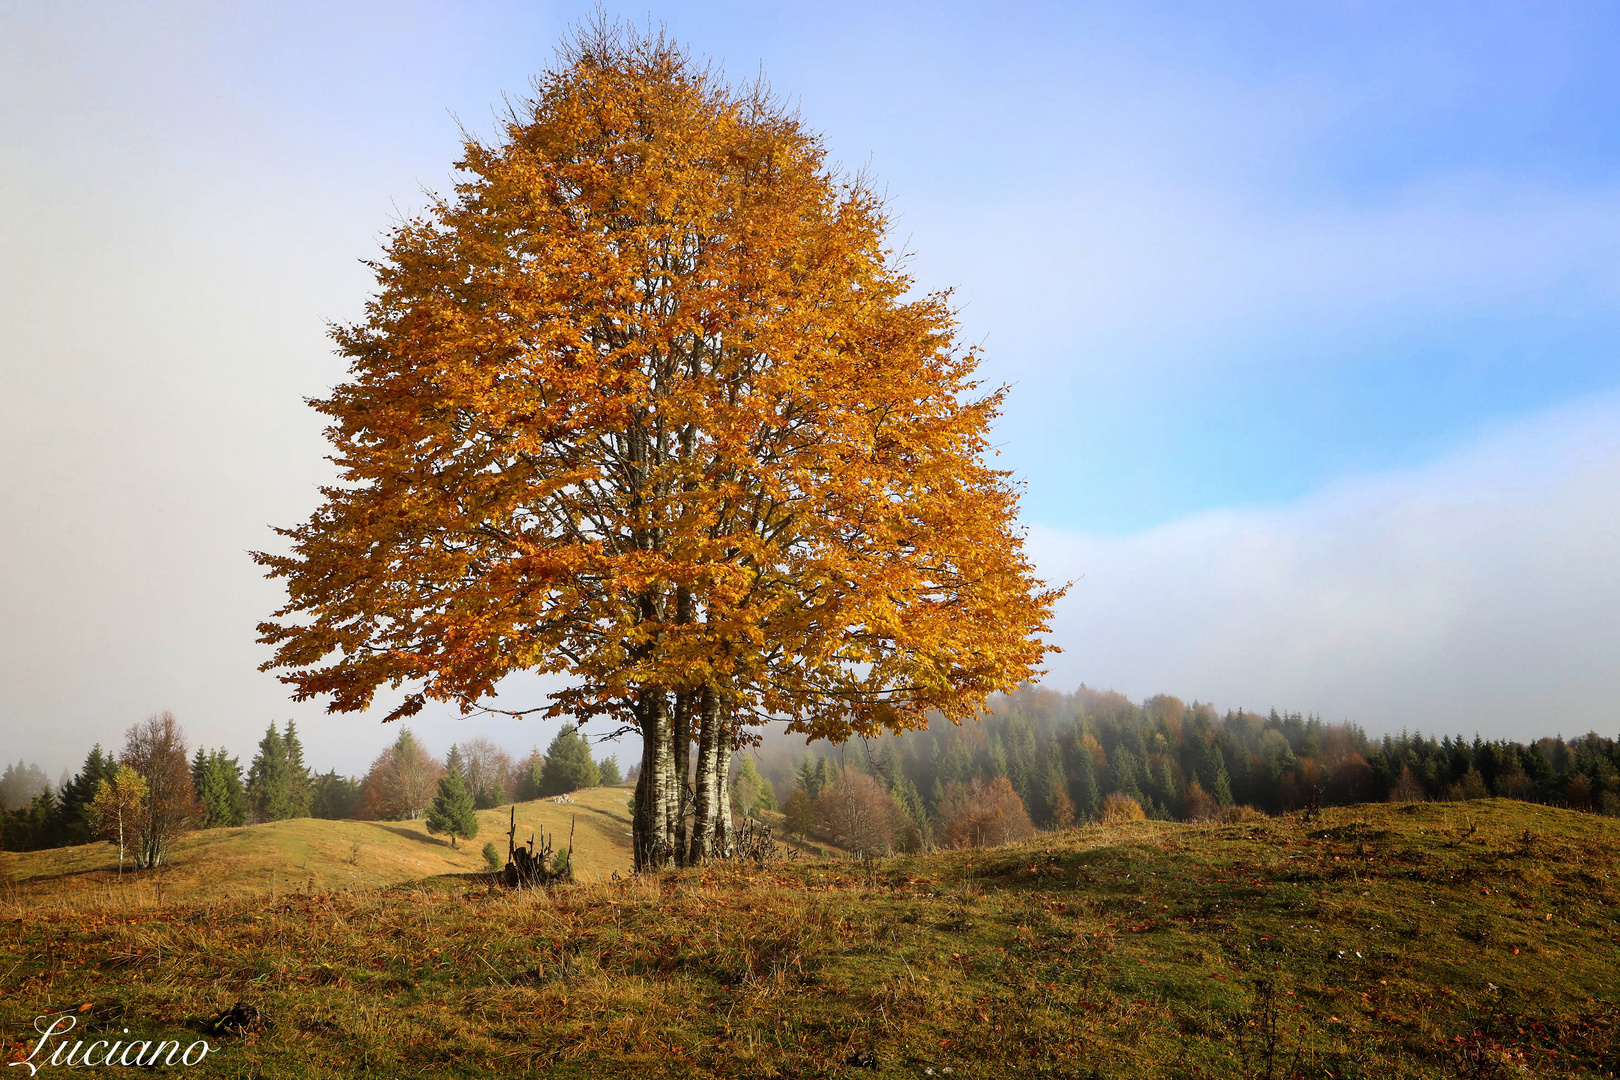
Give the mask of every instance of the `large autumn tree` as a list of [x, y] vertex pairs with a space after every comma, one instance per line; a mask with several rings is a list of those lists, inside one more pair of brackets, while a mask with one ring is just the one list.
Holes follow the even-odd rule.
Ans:
[[[387, 720], [415, 714], [430, 697], [473, 711], [515, 670], [567, 674], [571, 687], [530, 712], [616, 719], [640, 732], [644, 746], [633, 815], [637, 867], [700, 859], [726, 845], [728, 756], [754, 724], [775, 716], [814, 738], [920, 727], [933, 709], [960, 720], [1039, 670], [1054, 592], [1040, 586], [1023, 551], [1010, 478], [986, 465], [987, 433], [1003, 397], [975, 383], [976, 355], [958, 346], [947, 296], [918, 296], [885, 243], [885, 209], [866, 183], [831, 170], [821, 142], [760, 85], [737, 89], [663, 38], [603, 24], [579, 33], [492, 143], [468, 138], [455, 192], [391, 233], [366, 321], [334, 331], [351, 378], [319, 403], [343, 476], [308, 523], [285, 531], [291, 551], [256, 557], [287, 585], [290, 601], [260, 630], [299, 700], [328, 695], [333, 712], [367, 709], [380, 686], [408, 689]], [[697, 747], [695, 792], [682, 782]]]

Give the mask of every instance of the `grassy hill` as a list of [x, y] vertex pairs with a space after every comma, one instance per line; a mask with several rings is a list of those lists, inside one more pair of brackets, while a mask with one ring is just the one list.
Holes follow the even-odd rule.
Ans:
[[[482, 846], [492, 840], [504, 859], [510, 807], [478, 812], [479, 836], [452, 849], [447, 837], [429, 835], [422, 821], [377, 822], [301, 819], [195, 833], [176, 844], [171, 865], [161, 872], [127, 873], [119, 886], [116, 847], [104, 843], [0, 856], [0, 900], [27, 905], [32, 910], [155, 902], [160, 890], [172, 898], [214, 899], [391, 886], [438, 875], [467, 873], [485, 869]], [[629, 788], [597, 788], [575, 793], [573, 803], [529, 802], [516, 806], [519, 844], [541, 829], [557, 837], [557, 847], [565, 847], [573, 823], [576, 876], [582, 880], [604, 879], [631, 866]]]
[[1217, 827], [1150, 822], [1079, 829], [1004, 848], [859, 863], [799, 860], [764, 868], [723, 866], [511, 895], [450, 878], [381, 890], [152, 902], [120, 912], [39, 911], [16, 901], [0, 925], [0, 1055], [25, 1055], [31, 1018], [52, 1008], [81, 1010], [82, 1031], [197, 1031], [205, 1018], [240, 999], [265, 1010], [276, 1024], [263, 1034], [225, 1039], [209, 1064], [232, 1076], [746, 1076], [1379, 1077], [1615, 1076], [1620, 1055], [1620, 821], [1518, 803], [1494, 802], [1356, 807]]

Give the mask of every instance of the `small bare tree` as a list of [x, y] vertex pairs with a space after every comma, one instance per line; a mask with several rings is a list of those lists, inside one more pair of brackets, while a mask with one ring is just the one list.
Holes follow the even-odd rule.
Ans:
[[938, 810], [939, 823], [936, 829], [936, 837], [941, 846], [950, 848], [979, 847], [1031, 839], [1035, 834], [1035, 829], [1021, 800], [1006, 777], [997, 777], [990, 781], [972, 780], [965, 786], [955, 783], [949, 786]]
[[465, 783], [479, 809], [487, 809], [512, 800], [516, 781], [514, 765], [508, 752], [482, 736], [457, 743], [462, 757]]
[[895, 802], [875, 779], [846, 768], [831, 785], [819, 795], [816, 805], [819, 826], [832, 842], [856, 855], [885, 854], [892, 848], [894, 820], [898, 812]]
[[148, 789], [135, 827], [135, 859], [137, 867], [156, 867], [166, 862], [171, 844], [192, 827], [201, 816], [192, 779], [187, 746], [183, 730], [170, 712], [165, 711], [129, 728], [120, 761], [140, 774]]

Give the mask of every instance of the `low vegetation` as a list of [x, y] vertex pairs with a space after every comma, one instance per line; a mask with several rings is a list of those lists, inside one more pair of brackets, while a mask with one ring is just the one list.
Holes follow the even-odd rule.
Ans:
[[[448, 837], [429, 834], [427, 821], [333, 821], [305, 818], [249, 826], [198, 831], [176, 842], [171, 865], [118, 881], [116, 845], [104, 843], [0, 855], [0, 900], [31, 911], [60, 912], [123, 904], [152, 905], [174, 901], [214, 900], [377, 889], [441, 875], [471, 874], [489, 869], [478, 845], [452, 846]], [[566, 803], [543, 800], [516, 805], [517, 843], [544, 830], [566, 847], [571, 829], [574, 833], [576, 875], [582, 880], [606, 879], [630, 862], [628, 790], [599, 788], [574, 793]], [[475, 811], [479, 839], [494, 843], [504, 864], [511, 807]]]
[[[684, 1076], [889, 1076], [1284, 1077], [1614, 1076], [1620, 1056], [1620, 822], [1506, 799], [1458, 804], [1367, 805], [1216, 825], [1142, 821], [1061, 831], [1011, 846], [884, 859], [728, 864], [513, 894], [461, 875], [384, 888], [316, 887], [264, 897], [198, 888], [154, 896], [150, 870], [122, 890], [50, 893], [42, 882], [21, 884], [0, 919], [0, 1051], [19, 1058], [35, 1015], [74, 1009], [83, 1029], [187, 1037], [239, 1001], [268, 1026], [218, 1038], [218, 1075]], [[177, 852], [171, 883], [188, 864]], [[480, 860], [471, 844], [453, 857]]]

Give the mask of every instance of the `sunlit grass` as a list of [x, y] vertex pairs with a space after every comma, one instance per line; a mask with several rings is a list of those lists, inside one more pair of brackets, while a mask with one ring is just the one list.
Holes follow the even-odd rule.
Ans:
[[1255, 979], [1278, 984], [1281, 1055], [1309, 1076], [1613, 1075], [1618, 1059], [1620, 822], [1523, 804], [1494, 801], [1407, 807], [1367, 806], [1222, 827], [1154, 823], [1074, 830], [1015, 847], [858, 863], [797, 861], [770, 868], [720, 867], [511, 895], [455, 878], [383, 888], [259, 897], [141, 899], [81, 914], [12, 901], [0, 937], [0, 1025], [15, 1056], [34, 1014], [86, 1004], [90, 1027], [191, 1028], [237, 1000], [252, 1001], [278, 1021], [272, 1032], [227, 1043], [210, 1064], [219, 1074], [310, 1077], [372, 1075], [891, 1075], [1144, 1077], [1243, 1076], [1240, 1052], [1254, 1052]]

